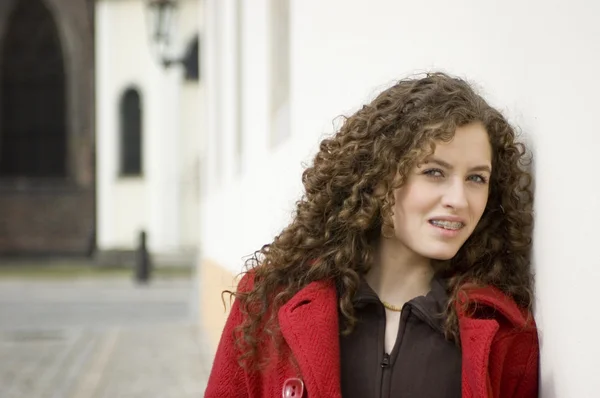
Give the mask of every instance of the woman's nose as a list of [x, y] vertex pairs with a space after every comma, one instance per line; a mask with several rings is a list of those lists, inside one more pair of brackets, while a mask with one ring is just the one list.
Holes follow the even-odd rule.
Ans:
[[444, 207], [447, 207], [455, 209], [462, 209], [467, 207], [468, 203], [465, 184], [461, 181], [462, 182], [455, 181], [448, 185], [445, 190], [443, 195], [442, 200]]

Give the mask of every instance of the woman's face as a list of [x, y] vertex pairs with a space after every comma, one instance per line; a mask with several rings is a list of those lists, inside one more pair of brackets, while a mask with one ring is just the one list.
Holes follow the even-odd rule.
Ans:
[[395, 191], [395, 205], [393, 209], [393, 219], [396, 241], [415, 254], [431, 259], [446, 260], [454, 257], [460, 248], [473, 232], [485, 209], [488, 197], [492, 160], [491, 147], [487, 132], [481, 123], [473, 123], [458, 128], [451, 142], [437, 142], [435, 152], [412, 170], [406, 181], [405, 185]]

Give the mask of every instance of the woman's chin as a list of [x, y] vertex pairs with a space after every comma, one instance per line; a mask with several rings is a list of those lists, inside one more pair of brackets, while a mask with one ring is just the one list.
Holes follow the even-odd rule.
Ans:
[[428, 258], [439, 261], [444, 261], [452, 259], [457, 253], [458, 249], [451, 248], [441, 249], [436, 250], [432, 250], [427, 253], [426, 256]]

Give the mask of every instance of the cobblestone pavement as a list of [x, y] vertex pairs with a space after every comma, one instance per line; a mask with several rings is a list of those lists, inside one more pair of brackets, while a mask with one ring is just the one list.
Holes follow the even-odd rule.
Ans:
[[196, 296], [192, 282], [184, 279], [156, 281], [147, 286], [136, 286], [130, 281], [122, 279], [96, 280], [52, 281], [0, 281], [0, 398], [136, 398], [202, 397], [210, 367], [210, 359], [195, 318]]

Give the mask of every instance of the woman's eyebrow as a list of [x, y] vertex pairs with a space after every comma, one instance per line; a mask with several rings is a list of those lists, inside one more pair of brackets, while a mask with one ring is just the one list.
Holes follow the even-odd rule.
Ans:
[[[424, 161], [424, 164], [428, 164], [431, 163], [436, 164], [447, 169], [452, 170], [454, 167], [450, 164], [447, 162], [437, 158], [429, 158]], [[479, 165], [473, 167], [469, 169], [470, 172], [477, 171], [485, 171], [490, 173], [491, 175], [491, 167], [488, 165]]]

